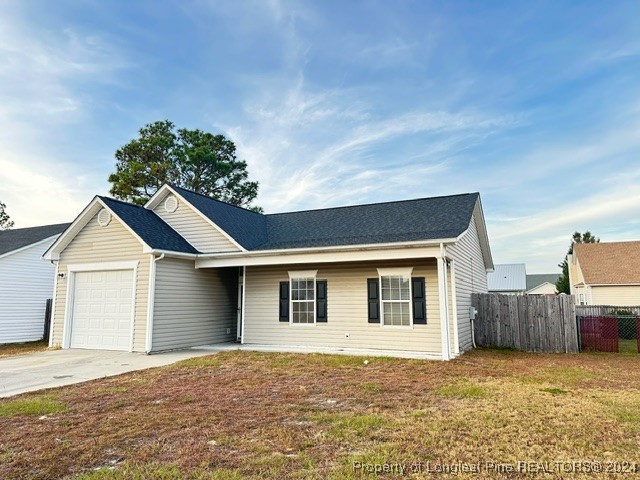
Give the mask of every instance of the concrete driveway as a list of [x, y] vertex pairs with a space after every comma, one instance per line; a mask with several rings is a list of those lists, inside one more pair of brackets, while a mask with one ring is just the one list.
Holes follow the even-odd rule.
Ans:
[[189, 358], [213, 354], [215, 350], [194, 348], [179, 351], [150, 355], [135, 353], [98, 350], [89, 350], [73, 349], [49, 351], [11, 357], [0, 359], [0, 398], [42, 389], [67, 385], [120, 374], [132, 371], [167, 365]]

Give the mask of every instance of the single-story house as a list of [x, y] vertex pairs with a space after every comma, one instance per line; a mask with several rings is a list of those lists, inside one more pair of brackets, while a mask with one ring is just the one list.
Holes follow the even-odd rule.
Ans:
[[381, 350], [419, 354], [427, 358], [450, 359], [472, 346], [469, 311], [472, 292], [486, 292], [486, 273], [493, 265], [479, 193], [266, 215], [241, 208], [171, 185], [163, 185], [143, 207], [100, 196], [96, 196], [43, 256], [56, 263], [57, 272], [51, 342], [65, 348], [117, 349], [147, 353], [231, 341], [259, 346]]
[[526, 274], [526, 294], [530, 295], [534, 294], [541, 295], [553, 295], [557, 294], [556, 284], [561, 275], [559, 274]]
[[525, 264], [496, 264], [494, 270], [487, 273], [488, 292], [492, 293], [496, 293], [508, 295], [523, 295], [526, 290], [526, 271]]
[[53, 294], [55, 267], [50, 263], [42, 261], [42, 256], [69, 223], [0, 231], [0, 344], [33, 341], [42, 339], [44, 335], [45, 315], [47, 299], [51, 299]]
[[570, 285], [570, 293], [575, 296], [576, 305], [585, 305], [640, 306], [640, 241], [627, 241], [625, 242], [611, 242], [579, 244], [573, 244], [573, 253], [567, 257]]

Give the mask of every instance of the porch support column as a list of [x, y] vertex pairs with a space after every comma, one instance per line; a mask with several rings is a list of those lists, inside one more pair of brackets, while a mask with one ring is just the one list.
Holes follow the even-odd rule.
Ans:
[[245, 316], [246, 294], [247, 272], [246, 266], [243, 266], [242, 279], [243, 277], [242, 284], [242, 293], [241, 316], [241, 324], [240, 343], [244, 345], [245, 337], [244, 333], [245, 331]]
[[451, 259], [449, 262], [450, 270], [451, 296], [452, 311], [453, 325], [453, 355], [456, 356], [460, 354], [459, 341], [458, 321], [457, 302], [456, 286], [455, 267], [455, 260]]
[[449, 337], [450, 329], [449, 331], [448, 296], [446, 265], [444, 258], [444, 248], [441, 244], [441, 256], [437, 257], [438, 289], [441, 335], [441, 342], [442, 360], [451, 360], [450, 341]]

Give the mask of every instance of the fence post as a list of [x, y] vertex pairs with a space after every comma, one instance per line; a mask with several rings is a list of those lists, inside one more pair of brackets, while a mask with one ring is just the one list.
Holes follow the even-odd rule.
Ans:
[[47, 299], [46, 301], [44, 321], [44, 328], [42, 340], [48, 343], [50, 332], [51, 317], [52, 309], [52, 299]]

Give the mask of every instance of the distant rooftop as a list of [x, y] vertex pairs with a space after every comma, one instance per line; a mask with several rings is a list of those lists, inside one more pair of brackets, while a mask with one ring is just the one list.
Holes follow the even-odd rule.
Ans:
[[555, 285], [561, 275], [559, 274], [526, 274], [526, 290], [528, 291], [534, 288], [547, 282]]
[[604, 284], [640, 284], [640, 241], [629, 241], [627, 242], [616, 242], [577, 244], [573, 246], [573, 251], [578, 260], [586, 283], [591, 285]]
[[0, 255], [22, 248], [62, 233], [70, 224], [68, 223], [57, 224], [6, 230], [0, 231]]
[[496, 264], [494, 272], [487, 273], [488, 289], [491, 292], [506, 292], [525, 291], [527, 286], [526, 281], [526, 269], [525, 264]]

